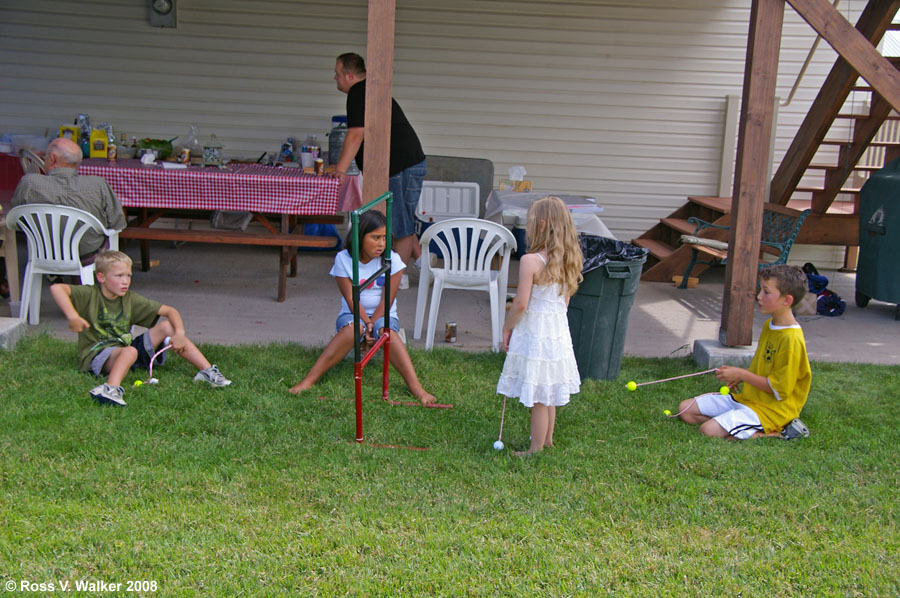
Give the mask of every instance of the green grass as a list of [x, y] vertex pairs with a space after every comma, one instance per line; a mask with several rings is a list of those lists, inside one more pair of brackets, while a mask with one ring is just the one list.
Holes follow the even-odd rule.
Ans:
[[[625, 358], [618, 381], [589, 381], [570, 405], [559, 410], [555, 448], [533, 459], [516, 459], [509, 452], [528, 446], [528, 410], [510, 401], [502, 453], [491, 449], [499, 428], [501, 399], [493, 393], [504, 356], [441, 350], [411, 353], [424, 384], [454, 410], [392, 407], [381, 401], [377, 365], [363, 375], [366, 443], [429, 447], [423, 452], [353, 444], [352, 363], [342, 363], [308, 396], [297, 398], [285, 392], [314, 361], [317, 351], [293, 345], [201, 348], [236, 385], [216, 390], [192, 383], [192, 367], [175, 357], [159, 371], [160, 385], [126, 389], [127, 409], [99, 408], [86, 394], [96, 381], [75, 370], [75, 343], [34, 335], [0, 358], [0, 581], [45, 583], [60, 580], [156, 580], [159, 590], [143, 595], [272, 596], [437, 596], [897, 596], [900, 592], [898, 513], [899, 367], [813, 363], [813, 389], [803, 417], [813, 433], [809, 439], [789, 443], [776, 439], [730, 442], [701, 437], [695, 428], [662, 416], [682, 398], [719, 388], [710, 375], [626, 391], [623, 383], [680, 375], [698, 369], [687, 359]], [[410, 399], [398, 376], [394, 375], [393, 397]]]

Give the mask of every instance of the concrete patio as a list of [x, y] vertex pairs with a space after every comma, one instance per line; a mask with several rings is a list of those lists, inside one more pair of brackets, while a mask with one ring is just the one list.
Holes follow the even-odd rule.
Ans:
[[[271, 248], [218, 245], [188, 244], [173, 248], [171, 244], [155, 243], [150, 253], [160, 264], [147, 273], [136, 268], [132, 287], [138, 292], [174, 306], [182, 313], [190, 337], [198, 342], [225, 344], [261, 344], [273, 342], [294, 342], [309, 346], [324, 346], [334, 333], [334, 320], [338, 310], [337, 288], [328, 273], [334, 253], [300, 253], [298, 278], [288, 278], [287, 302], [275, 302], [277, 251]], [[703, 273], [698, 288], [681, 290], [664, 283], [640, 283], [631, 311], [625, 345], [626, 355], [661, 357], [690, 355], [695, 339], [718, 339], [724, 272], [722, 268]], [[900, 364], [900, 323], [894, 319], [895, 305], [873, 300], [865, 310], [854, 305], [854, 274], [822, 271], [830, 280], [829, 287], [847, 301], [847, 311], [840, 317], [798, 316], [806, 337], [811, 360]], [[490, 320], [487, 293], [451, 290], [443, 292], [435, 346], [475, 351], [490, 350]], [[45, 280], [39, 327], [26, 326], [28, 334], [42, 329], [63, 338], [75, 339], [62, 315], [53, 302]], [[414, 275], [411, 289], [399, 292], [399, 314], [410, 346], [423, 348], [425, 339], [413, 340], [417, 280]], [[458, 322], [458, 342], [452, 345], [443, 343], [444, 322], [452, 320]], [[7, 301], [0, 302], [0, 330], [14, 327]], [[133, 243], [124, 249], [139, 264], [139, 247]], [[756, 337], [764, 318], [757, 312], [753, 323]], [[515, 282], [518, 262], [513, 260], [510, 279]], [[21, 243], [21, 255], [28, 254]]]

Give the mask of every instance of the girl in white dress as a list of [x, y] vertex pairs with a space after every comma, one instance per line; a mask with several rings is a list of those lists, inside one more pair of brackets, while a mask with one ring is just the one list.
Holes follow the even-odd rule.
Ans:
[[507, 355], [496, 392], [518, 400], [531, 409], [531, 442], [529, 450], [515, 453], [519, 456], [530, 455], [552, 446], [556, 407], [567, 404], [571, 394], [579, 393], [580, 381], [566, 315], [569, 299], [576, 291], [581, 280], [582, 256], [571, 214], [562, 199], [551, 196], [538, 200], [529, 207], [526, 234], [529, 250], [520, 260], [517, 293], [508, 312], [503, 331], [503, 345]]

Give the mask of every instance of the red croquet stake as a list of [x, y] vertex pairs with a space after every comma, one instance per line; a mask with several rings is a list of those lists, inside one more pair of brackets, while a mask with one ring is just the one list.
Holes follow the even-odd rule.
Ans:
[[707, 370], [684, 375], [669, 378], [646, 382], [639, 383], [634, 386], [636, 387], [660, 383], [691, 377], [696, 376], [707, 374], [713, 372], [717, 370], [717, 368], [713, 368]]

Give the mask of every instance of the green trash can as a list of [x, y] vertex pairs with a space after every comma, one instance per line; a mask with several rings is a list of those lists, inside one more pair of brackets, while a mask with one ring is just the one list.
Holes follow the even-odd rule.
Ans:
[[580, 240], [584, 257], [582, 274], [584, 278], [577, 292], [570, 300], [568, 311], [568, 322], [579, 372], [582, 379], [614, 379], [618, 376], [622, 359], [629, 314], [638, 285], [643, 265], [647, 257], [647, 249], [616, 240], [585, 234]]
[[859, 249], [856, 278], [856, 305], [862, 308], [866, 307], [871, 299], [897, 304], [894, 318], [900, 320], [900, 268], [896, 266], [897, 250], [900, 245], [900, 201], [897, 196], [900, 191], [900, 159], [896, 159], [872, 175], [861, 190], [858, 212], [859, 218]]

